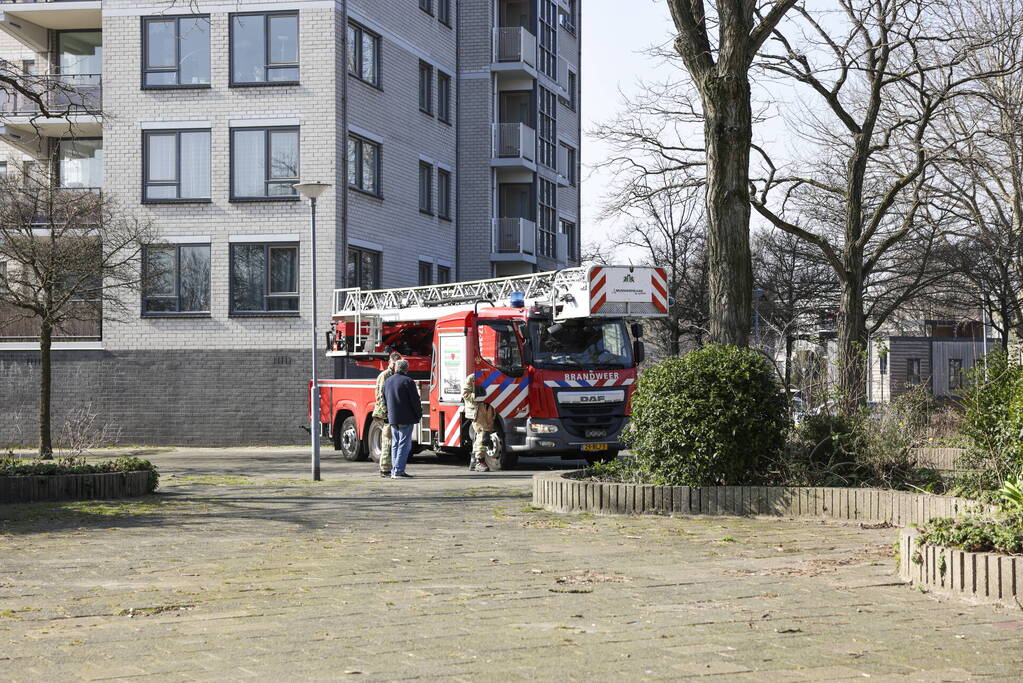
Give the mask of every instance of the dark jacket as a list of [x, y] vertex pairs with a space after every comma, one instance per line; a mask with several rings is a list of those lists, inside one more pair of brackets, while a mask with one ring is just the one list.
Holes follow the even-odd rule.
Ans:
[[422, 407], [419, 389], [413, 380], [406, 375], [396, 374], [386, 380], [384, 387], [384, 392], [387, 408], [387, 419], [389, 425], [405, 425], [418, 423], [422, 416]]

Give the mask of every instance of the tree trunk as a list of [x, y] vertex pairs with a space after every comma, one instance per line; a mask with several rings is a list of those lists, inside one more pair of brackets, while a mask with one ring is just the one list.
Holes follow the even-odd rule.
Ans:
[[749, 190], [749, 163], [752, 140], [752, 121], [749, 80], [746, 73], [721, 73], [715, 68], [707, 77], [700, 90], [704, 109], [706, 158], [707, 254], [709, 271], [710, 338], [713, 342], [747, 347], [752, 319], [752, 264], [749, 240], [750, 205]]
[[850, 268], [847, 260], [846, 271], [846, 278], [842, 285], [837, 334], [838, 348], [838, 372], [839, 406], [845, 412], [850, 412], [864, 405], [866, 401], [865, 391], [868, 367], [867, 363], [868, 339], [863, 299], [863, 289], [864, 279], [861, 266]]
[[791, 394], [791, 389], [792, 385], [791, 378], [792, 353], [794, 342], [792, 335], [786, 332], [785, 339], [785, 370], [784, 368], [785, 387], [787, 394]]
[[53, 453], [51, 434], [51, 396], [52, 374], [51, 362], [52, 324], [44, 318], [41, 325], [40, 334], [40, 362], [41, 360], [39, 407], [38, 421], [39, 425], [39, 441], [38, 454], [40, 459], [52, 459]]

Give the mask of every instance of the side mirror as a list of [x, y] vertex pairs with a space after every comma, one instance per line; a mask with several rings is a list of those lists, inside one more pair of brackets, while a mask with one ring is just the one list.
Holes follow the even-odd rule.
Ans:
[[478, 385], [474, 387], [474, 394], [476, 398], [482, 398], [486, 397], [486, 389]]
[[645, 346], [643, 342], [637, 340], [633, 342], [633, 353], [634, 361], [637, 365], [642, 363], [645, 359]]
[[631, 323], [631, 332], [634, 339], [642, 339], [644, 331], [642, 324], [638, 323]]

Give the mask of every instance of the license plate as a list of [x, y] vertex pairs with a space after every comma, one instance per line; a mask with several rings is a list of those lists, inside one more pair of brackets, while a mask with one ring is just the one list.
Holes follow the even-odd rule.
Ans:
[[581, 447], [583, 451], [603, 451], [608, 450], [608, 444], [604, 443], [597, 443], [593, 444], [585, 444]]

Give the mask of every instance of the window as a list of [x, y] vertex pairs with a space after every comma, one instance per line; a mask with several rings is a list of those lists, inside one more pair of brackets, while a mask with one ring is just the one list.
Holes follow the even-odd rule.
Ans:
[[381, 252], [351, 247], [348, 252], [347, 269], [347, 287], [359, 287], [364, 290], [380, 289]]
[[231, 46], [231, 85], [246, 85], [266, 83], [295, 83], [299, 82], [298, 12], [275, 12], [256, 14], [231, 14], [230, 42]]
[[449, 27], [452, 25], [451, 14], [451, 0], [438, 0], [437, 11], [438, 20]]
[[433, 4], [432, 0], [419, 0], [420, 9], [429, 14], [433, 16]]
[[437, 276], [436, 280], [437, 284], [449, 284], [451, 281], [451, 271], [450, 267], [438, 265], [437, 268]]
[[151, 17], [143, 18], [143, 87], [158, 88], [208, 86], [210, 82], [210, 20], [208, 16]]
[[232, 199], [280, 199], [298, 197], [293, 185], [299, 181], [300, 166], [299, 129], [291, 127], [269, 128], [240, 128], [231, 130], [231, 153]]
[[557, 80], [557, 37], [558, 11], [555, 0], [539, 0], [539, 70], [553, 80]]
[[539, 99], [538, 127], [539, 147], [539, 158], [540, 162], [552, 169], [556, 169], [557, 165], [556, 120], [556, 111], [557, 99], [554, 93], [542, 87], [538, 87]]
[[577, 106], [577, 73], [568, 70], [567, 95], [565, 102], [569, 109], [576, 112]]
[[502, 321], [488, 321], [479, 323], [478, 329], [479, 349], [480, 357], [487, 363], [498, 369], [508, 369], [522, 367], [522, 357], [517, 335], [514, 328], [510, 322]]
[[921, 381], [921, 359], [917, 358], [908, 358], [906, 362], [907, 371], [906, 374], [906, 382], [912, 384], [919, 384]]
[[451, 220], [451, 173], [442, 169], [438, 169], [437, 178], [437, 192], [438, 214], [441, 218]]
[[437, 116], [439, 120], [445, 123], [450, 123], [451, 119], [451, 78], [448, 74], [438, 71], [437, 76]]
[[348, 24], [348, 67], [351, 74], [372, 85], [380, 87], [380, 37], [357, 24]]
[[58, 162], [57, 170], [59, 186], [63, 188], [101, 188], [103, 183], [103, 142], [101, 138], [79, 138], [77, 139], [62, 139], [57, 142]]
[[539, 182], [539, 253], [543, 256], [554, 258], [556, 254], [556, 238], [557, 220], [556, 199], [557, 193], [556, 184], [545, 179], [541, 178]]
[[418, 265], [418, 282], [419, 286], [428, 286], [432, 284], [432, 272], [433, 268], [432, 263], [420, 261]]
[[565, 220], [560, 220], [560, 232], [566, 236], [567, 248], [568, 252], [567, 255], [568, 259], [575, 261], [579, 261], [579, 254], [577, 228], [576, 223]]
[[144, 181], [143, 200], [156, 202], [186, 200], [207, 199], [211, 198], [211, 136], [209, 130], [179, 130], [143, 131], [143, 149]]
[[962, 388], [962, 369], [963, 371], [962, 359], [950, 358], [948, 361], [948, 383], [950, 391], [955, 391]]
[[146, 246], [143, 251], [143, 280], [142, 315], [197, 314], [208, 313], [210, 309], [210, 244], [184, 244], [168, 246]]
[[299, 304], [298, 289], [298, 246], [294, 244], [278, 243], [246, 243], [231, 245], [230, 254], [231, 314], [293, 313], [298, 311]]
[[350, 134], [348, 152], [348, 171], [350, 187], [379, 196], [381, 192], [380, 183], [381, 159], [381, 148], [379, 144]]
[[577, 154], [576, 149], [564, 143], [560, 143], [563, 151], [562, 165], [565, 167], [558, 170], [566, 179], [571, 186], [575, 186], [577, 182]]
[[432, 184], [433, 166], [426, 162], [421, 161], [419, 167], [419, 208], [422, 213], [433, 214], [433, 189]]
[[568, 11], [561, 13], [560, 18], [559, 18], [561, 26], [574, 35], [576, 30], [577, 22], [577, 0], [567, 0], [568, 7]]
[[433, 68], [430, 64], [420, 61], [419, 66], [419, 109], [426, 114], [433, 115]]

